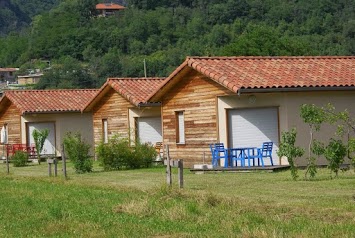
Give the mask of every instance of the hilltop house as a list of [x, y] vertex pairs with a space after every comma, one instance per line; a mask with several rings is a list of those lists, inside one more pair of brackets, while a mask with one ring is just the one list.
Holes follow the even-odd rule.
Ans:
[[18, 85], [24, 85], [22, 86], [29, 85], [37, 84], [40, 80], [43, 75], [43, 73], [35, 73], [33, 74], [23, 75], [19, 75], [18, 78], [17, 83], [18, 81]]
[[104, 17], [108, 16], [113, 15], [116, 13], [125, 9], [125, 7], [118, 4], [112, 3], [100, 3], [96, 5], [96, 10], [97, 10], [100, 12], [99, 16], [103, 16]]
[[[176, 159], [184, 159], [184, 163], [191, 165], [211, 160], [210, 143], [222, 142], [228, 147], [261, 146], [262, 142], [269, 141], [274, 141], [273, 160], [275, 165], [288, 164], [276, 155], [279, 145], [281, 132], [296, 127], [298, 132], [297, 139], [297, 144], [308, 149], [309, 137], [309, 128], [300, 117], [300, 105], [305, 104], [315, 104], [321, 106], [331, 102], [339, 110], [348, 109], [354, 113], [355, 89], [355, 57], [350, 56], [340, 57], [321, 56], [319, 57], [188, 57], [167, 79], [162, 86], [149, 96], [148, 101], [161, 102], [161, 112], [163, 127], [163, 143], [169, 145], [171, 158]], [[324, 140], [333, 135], [329, 127], [324, 127], [315, 137]], [[298, 165], [307, 165], [304, 158], [298, 161]], [[317, 162], [322, 165], [327, 163], [324, 158]]]
[[[25, 144], [30, 145], [34, 143], [32, 132], [35, 129], [49, 129], [49, 135], [45, 142], [42, 154], [61, 155], [61, 145], [67, 132], [80, 132], [85, 141], [92, 145], [93, 132], [92, 125], [92, 113], [81, 113], [81, 108], [94, 97], [98, 90], [80, 89], [82, 90], [12, 90], [6, 91], [0, 101], [0, 125], [6, 138], [1, 138], [2, 146], [6, 144]], [[4, 153], [5, 147], [2, 151]]]

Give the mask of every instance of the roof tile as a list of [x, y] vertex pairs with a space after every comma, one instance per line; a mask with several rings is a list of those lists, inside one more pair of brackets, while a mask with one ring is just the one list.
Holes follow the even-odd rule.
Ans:
[[121, 10], [125, 9], [125, 7], [118, 4], [112, 3], [100, 3], [96, 5], [96, 9], [99, 10]]
[[160, 85], [166, 78], [161, 78], [155, 77], [157, 78], [109, 78], [106, 83], [111, 86], [114, 90], [118, 92], [129, 101], [133, 104], [137, 106], [141, 103], [147, 102], [147, 98], [153, 91], [157, 90]]
[[301, 57], [188, 57], [186, 61], [188, 65], [203, 74], [234, 92], [242, 88], [272, 88], [276, 87], [280, 88], [295, 87], [330, 87], [355, 86], [355, 56], [327, 56], [305, 57]]
[[6, 96], [21, 112], [22, 114], [27, 113], [42, 113], [65, 112], [80, 112], [82, 107], [94, 97], [98, 91], [97, 89], [61, 89], [57, 90], [12, 90], [6, 91], [0, 101], [0, 104]]

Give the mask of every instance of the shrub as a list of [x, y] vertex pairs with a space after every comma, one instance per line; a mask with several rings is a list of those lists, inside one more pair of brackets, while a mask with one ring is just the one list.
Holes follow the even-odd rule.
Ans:
[[281, 142], [279, 146], [279, 150], [277, 153], [279, 157], [286, 156], [288, 160], [290, 166], [291, 172], [291, 176], [295, 181], [298, 177], [298, 172], [295, 161], [296, 158], [302, 156], [304, 153], [304, 149], [296, 146], [295, 145], [296, 140], [297, 132], [295, 128], [292, 128], [292, 130], [288, 132], [282, 132], [282, 137]]
[[325, 149], [324, 154], [326, 158], [329, 162], [328, 168], [333, 172], [334, 172], [336, 177], [338, 176], [338, 172], [340, 168], [341, 163], [342, 164], [347, 153], [347, 149], [346, 147], [341, 140], [336, 140], [332, 138], [331, 138], [329, 143], [328, 145]]
[[135, 146], [133, 151], [132, 158], [127, 161], [127, 163], [128, 167], [133, 168], [138, 168], [143, 167], [147, 168], [152, 166], [152, 161], [157, 157], [157, 153], [153, 145], [149, 143], [144, 143], [136, 142], [136, 146]]
[[137, 141], [135, 146], [131, 147], [127, 138], [121, 138], [117, 135], [113, 136], [115, 137], [110, 138], [108, 143], [101, 142], [96, 151], [101, 165], [106, 170], [130, 169], [134, 169], [144, 167], [150, 167], [152, 164], [152, 162], [157, 155], [155, 149], [152, 145], [148, 144], [142, 144]]
[[93, 162], [90, 158], [89, 151], [91, 146], [84, 141], [83, 141], [80, 133], [73, 134], [69, 132], [64, 139], [65, 152], [69, 159], [73, 162], [74, 166], [76, 172], [79, 173], [91, 172], [93, 167]]
[[117, 135], [109, 139], [108, 143], [101, 142], [97, 148], [97, 152], [98, 158], [99, 161], [101, 166], [103, 166], [104, 170], [117, 170], [124, 166], [125, 161], [128, 161], [127, 157], [130, 158], [131, 156], [131, 151], [129, 147], [129, 143], [127, 139], [125, 139], [119, 138]]
[[28, 154], [26, 152], [22, 151], [16, 151], [14, 155], [12, 156], [12, 160], [14, 167], [23, 167], [27, 165], [28, 158]]

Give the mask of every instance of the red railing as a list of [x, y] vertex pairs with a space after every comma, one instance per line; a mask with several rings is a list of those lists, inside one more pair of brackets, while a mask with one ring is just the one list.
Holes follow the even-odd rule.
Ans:
[[8, 158], [12, 155], [17, 151], [22, 151], [28, 153], [29, 157], [35, 157], [36, 155], [36, 150], [34, 145], [18, 144], [7, 144], [5, 145], [6, 149], [6, 154]]

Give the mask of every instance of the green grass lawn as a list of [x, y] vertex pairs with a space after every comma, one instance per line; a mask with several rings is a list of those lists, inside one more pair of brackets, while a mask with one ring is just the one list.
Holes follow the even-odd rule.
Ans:
[[184, 176], [185, 188], [181, 190], [177, 189], [177, 172], [174, 170], [173, 189], [168, 189], [165, 185], [165, 168], [155, 168], [125, 171], [103, 172], [95, 163], [95, 172], [88, 174], [75, 174], [69, 163], [69, 179], [65, 180], [60, 169], [58, 177], [48, 177], [47, 163], [19, 168], [10, 167], [10, 175], [6, 175], [6, 166], [0, 163], [0, 237], [355, 237], [355, 171], [341, 172], [339, 178], [331, 180], [327, 169], [319, 169], [316, 181], [292, 181], [289, 171], [274, 173], [261, 172], [243, 173], [231, 173], [193, 174], [186, 170]]

